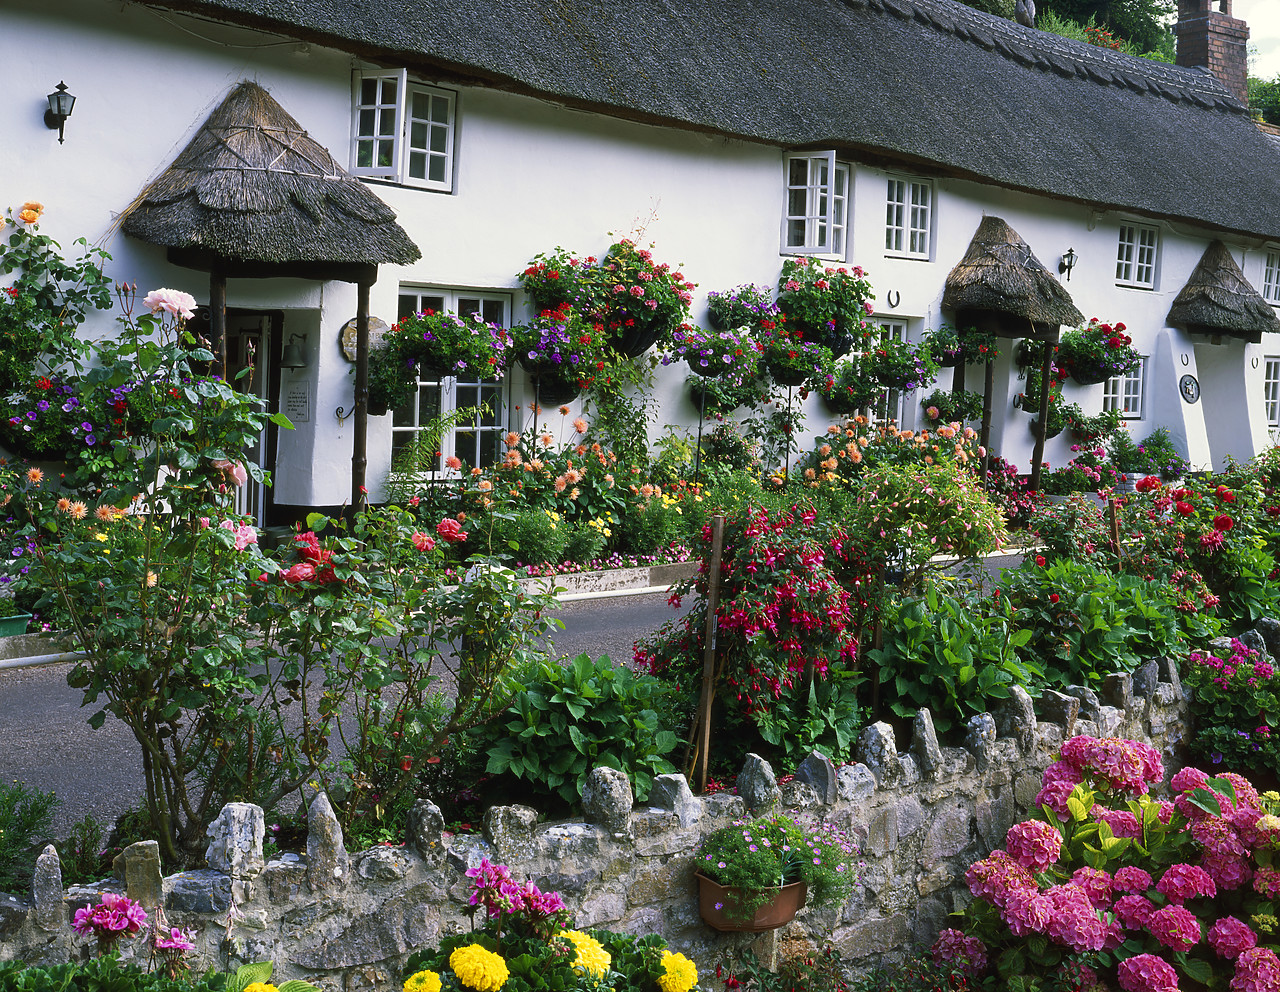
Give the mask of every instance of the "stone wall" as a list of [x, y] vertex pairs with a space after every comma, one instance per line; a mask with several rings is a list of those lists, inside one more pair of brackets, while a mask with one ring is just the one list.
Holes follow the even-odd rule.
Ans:
[[1162, 750], [1168, 765], [1187, 730], [1187, 712], [1174, 661], [1151, 662], [1132, 676], [1110, 676], [1098, 694], [1084, 687], [1041, 697], [1037, 712], [1021, 689], [997, 712], [971, 718], [962, 748], [940, 747], [929, 712], [919, 712], [904, 753], [887, 724], [873, 724], [860, 737], [857, 763], [838, 767], [816, 754], [780, 785], [766, 762], [751, 755], [738, 781], [738, 795], [692, 796], [682, 776], [660, 776], [646, 807], [633, 807], [626, 777], [611, 769], [596, 769], [584, 794], [585, 821], [542, 823], [534, 810], [516, 805], [489, 809], [482, 835], [446, 835], [439, 810], [424, 799], [414, 806], [405, 847], [380, 847], [348, 856], [326, 796], [312, 799], [307, 853], [262, 864], [262, 810], [248, 805], [228, 806], [210, 831], [209, 869], [160, 878], [154, 842], [135, 845], [117, 861], [121, 881], [63, 891], [56, 854], [48, 847], [38, 866], [31, 900], [0, 899], [0, 958], [46, 964], [88, 954], [87, 944], [68, 925], [76, 908], [94, 901], [103, 887], [126, 888], [149, 909], [163, 899], [168, 924], [199, 929], [198, 965], [224, 968], [255, 960], [274, 960], [277, 978], [306, 977], [332, 990], [399, 989], [400, 968], [407, 953], [469, 927], [467, 870], [485, 857], [562, 894], [582, 925], [665, 935], [673, 947], [693, 957], [705, 979], [726, 955], [751, 943], [752, 937], [718, 934], [701, 923], [696, 908], [693, 854], [701, 836], [743, 815], [776, 806], [817, 814], [859, 835], [865, 851], [864, 886], [840, 909], [805, 911], [780, 935], [787, 949], [829, 939], [848, 961], [865, 965], [900, 958], [935, 935], [947, 914], [968, 901], [962, 875], [969, 864], [1002, 843], [1007, 828], [1028, 813], [1052, 753], [1065, 738], [1077, 733], [1145, 739]]

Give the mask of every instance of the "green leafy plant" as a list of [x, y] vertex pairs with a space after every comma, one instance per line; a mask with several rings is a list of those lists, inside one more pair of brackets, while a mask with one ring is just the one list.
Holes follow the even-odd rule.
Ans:
[[1178, 452], [1170, 437], [1166, 428], [1158, 428], [1140, 442], [1135, 442], [1126, 430], [1119, 430], [1113, 436], [1108, 450], [1114, 467], [1123, 473], [1154, 474], [1167, 481], [1177, 479], [1188, 471], [1189, 463]]
[[535, 796], [551, 797], [563, 804], [577, 806], [584, 781], [593, 767], [608, 766], [627, 773], [638, 801], [647, 799], [654, 775], [676, 771], [665, 756], [675, 749], [678, 739], [662, 716], [669, 690], [658, 680], [616, 665], [606, 656], [594, 661], [584, 653], [565, 666], [546, 661], [526, 666], [514, 675], [522, 691], [489, 734], [487, 773], [521, 779]]
[[[320, 992], [317, 986], [305, 981], [296, 979], [283, 982], [278, 987], [269, 985], [273, 970], [271, 961], [242, 965], [233, 973], [226, 976], [225, 992], [245, 992], [255, 985], [275, 988], [277, 992]], [[259, 988], [254, 992], [260, 992]]]
[[872, 311], [871, 301], [875, 298], [870, 282], [861, 267], [830, 266], [815, 258], [801, 256], [784, 260], [778, 284], [777, 308], [794, 340], [807, 342], [824, 347], [836, 355], [843, 355], [853, 347], [862, 348], [872, 335], [866, 318]]
[[964, 391], [958, 393], [948, 390], [935, 390], [921, 400], [921, 406], [924, 410], [927, 419], [934, 425], [977, 420], [981, 418], [983, 411], [983, 397], [976, 393]]
[[225, 992], [227, 975], [211, 971], [197, 977], [172, 977], [164, 972], [146, 970], [135, 961], [123, 962], [113, 955], [83, 961], [43, 966], [29, 966], [20, 961], [0, 962], [0, 992], [49, 992], [53, 990], [92, 990], [96, 992]]
[[898, 719], [912, 719], [919, 707], [929, 707], [939, 733], [948, 733], [978, 712], [989, 711], [1001, 700], [1008, 698], [1012, 686], [1033, 687], [1042, 673], [1034, 656], [1023, 650], [1033, 636], [1030, 631], [1017, 629], [1013, 614], [1003, 602], [987, 600], [974, 593], [932, 585], [919, 595], [889, 601], [882, 613], [882, 644], [868, 652], [868, 661], [875, 669], [884, 713]]
[[713, 326], [722, 330], [745, 327], [758, 328], [761, 317], [776, 315], [776, 309], [772, 301], [772, 294], [768, 286], [747, 284], [727, 291], [712, 291], [707, 294], [708, 315]]
[[1207, 764], [1248, 772], [1261, 771], [1272, 777], [1280, 776], [1280, 728], [1280, 704], [1280, 681], [1271, 662], [1236, 639], [1232, 639], [1229, 652], [1190, 652], [1183, 666], [1184, 682], [1191, 689], [1190, 704], [1197, 731], [1188, 743], [1193, 753]]
[[858, 704], [858, 688], [862, 680], [858, 673], [842, 669], [833, 669], [823, 678], [798, 679], [782, 686], [772, 705], [752, 715], [756, 731], [762, 739], [774, 748], [779, 758], [778, 767], [794, 768], [817, 749], [839, 763], [851, 754], [852, 745], [865, 723], [865, 711]]
[[0, 892], [29, 892], [36, 857], [34, 846], [37, 841], [49, 831], [54, 814], [61, 801], [54, 795], [15, 780], [12, 784], [0, 785]]
[[510, 362], [511, 346], [509, 332], [500, 326], [485, 322], [479, 314], [457, 315], [428, 309], [402, 318], [385, 334], [382, 347], [370, 354], [368, 403], [372, 410], [384, 412], [401, 406], [408, 401], [416, 389], [419, 378], [439, 378], [457, 376], [473, 380], [490, 380], [501, 378]]

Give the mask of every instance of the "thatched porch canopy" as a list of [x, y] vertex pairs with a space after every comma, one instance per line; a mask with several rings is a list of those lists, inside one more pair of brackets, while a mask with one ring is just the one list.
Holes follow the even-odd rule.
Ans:
[[986, 215], [981, 222], [964, 256], [947, 276], [941, 308], [954, 312], [956, 321], [981, 323], [992, 332], [1005, 337], [1031, 337], [1056, 340], [1060, 325], [1078, 325], [1084, 319], [1061, 284], [1034, 255], [1025, 241], [1001, 218]]
[[365, 186], [353, 178], [260, 85], [246, 80], [237, 85], [168, 168], [125, 211], [121, 227], [127, 235], [168, 248], [171, 262], [228, 276], [255, 277], [282, 275], [372, 283], [377, 264], [407, 264], [420, 258], [420, 252], [396, 221], [393, 211]]
[[1262, 332], [1280, 332], [1280, 322], [1273, 309], [1246, 279], [1230, 252], [1221, 240], [1215, 240], [1209, 246], [1172, 305], [1167, 321], [1172, 326], [1180, 327], [1192, 333], [1235, 337], [1260, 344]]

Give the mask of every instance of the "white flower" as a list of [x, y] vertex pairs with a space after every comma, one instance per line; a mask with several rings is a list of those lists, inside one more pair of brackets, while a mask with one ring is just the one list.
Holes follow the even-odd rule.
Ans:
[[162, 310], [180, 317], [185, 320], [192, 317], [197, 304], [194, 297], [185, 292], [166, 288], [159, 288], [148, 293], [143, 302], [154, 314]]

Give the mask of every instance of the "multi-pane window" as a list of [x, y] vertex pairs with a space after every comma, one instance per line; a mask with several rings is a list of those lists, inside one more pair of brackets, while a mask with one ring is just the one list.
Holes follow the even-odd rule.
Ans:
[[1158, 237], [1158, 228], [1132, 224], [1121, 224], [1119, 231], [1116, 273], [1116, 283], [1123, 285], [1144, 288], [1154, 288]]
[[[890, 421], [902, 426], [907, 393], [897, 389], [887, 389], [870, 411], [872, 419], [879, 422]], [[907, 323], [902, 321], [887, 320], [877, 317], [871, 317], [872, 322], [878, 327], [882, 341], [907, 341]]]
[[1118, 410], [1125, 419], [1141, 419], [1143, 415], [1145, 371], [1146, 358], [1144, 356], [1135, 368], [1125, 375], [1111, 378], [1104, 383], [1103, 404], [1103, 411]]
[[352, 174], [376, 177], [447, 191], [452, 189], [455, 93], [408, 80], [405, 70], [376, 73], [356, 73], [353, 102]]
[[1280, 251], [1268, 251], [1266, 255], [1262, 293], [1263, 297], [1267, 302], [1280, 305]]
[[1280, 427], [1280, 356], [1267, 356], [1264, 361], [1264, 402], [1268, 424], [1272, 427]]
[[932, 214], [932, 185], [928, 182], [891, 177], [887, 181], [885, 248], [888, 253], [928, 259], [930, 252], [930, 234]]
[[836, 163], [834, 151], [804, 155], [790, 155], [786, 157], [786, 206], [783, 222], [783, 252], [831, 255], [843, 258], [846, 250], [846, 239], [850, 172], [848, 165]]
[[[441, 417], [465, 408], [473, 408], [475, 412], [443, 434], [424, 462], [421, 457], [416, 459], [419, 468], [438, 471], [449, 457], [456, 457], [467, 467], [488, 467], [500, 459], [506, 425], [502, 384], [496, 381], [466, 381], [451, 377], [443, 380], [419, 380], [413, 399], [393, 412], [392, 441], [393, 466], [397, 464], [397, 457], [416, 441], [423, 442], [432, 435]], [[477, 313], [487, 322], [509, 327], [511, 300], [506, 294], [485, 294], [461, 290], [419, 289], [401, 286], [398, 305], [398, 320], [422, 310], [449, 311], [462, 315]]]

